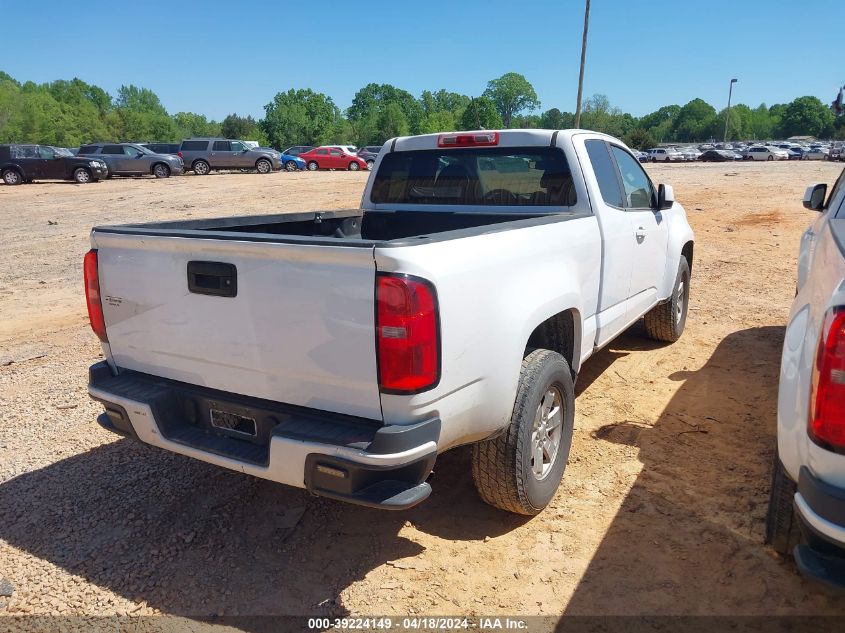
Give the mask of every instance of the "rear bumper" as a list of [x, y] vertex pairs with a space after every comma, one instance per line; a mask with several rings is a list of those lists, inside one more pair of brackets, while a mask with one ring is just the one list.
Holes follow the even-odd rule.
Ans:
[[795, 509], [805, 542], [797, 546], [794, 551], [796, 562], [802, 573], [836, 588], [845, 589], [845, 489], [835, 487], [815, 477], [806, 466], [802, 466], [799, 472], [798, 488], [795, 497]]
[[[406, 426], [383, 426], [374, 421], [277, 403], [218, 391], [129, 371], [114, 377], [106, 363], [100, 362], [89, 369], [89, 395], [104, 405], [105, 411], [97, 420], [104, 428], [147, 444], [261, 478], [306, 489], [315, 494], [367, 506], [398, 510], [413, 506], [427, 498], [432, 490], [426, 480], [435, 462], [440, 431], [440, 419], [433, 419]], [[254, 421], [255, 435], [211, 425], [211, 409]]]

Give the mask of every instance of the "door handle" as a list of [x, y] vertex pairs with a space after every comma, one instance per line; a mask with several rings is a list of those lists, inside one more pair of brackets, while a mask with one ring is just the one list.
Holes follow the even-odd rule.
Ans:
[[635, 232], [636, 240], [637, 238], [638, 243], [640, 243], [644, 240], [646, 236], [646, 232], [643, 227], [639, 227]]

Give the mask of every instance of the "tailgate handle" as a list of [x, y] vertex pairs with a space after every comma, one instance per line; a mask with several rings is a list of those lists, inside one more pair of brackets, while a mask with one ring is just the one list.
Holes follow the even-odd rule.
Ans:
[[225, 297], [235, 297], [237, 293], [237, 268], [232, 264], [219, 262], [199, 261], [189, 261], [187, 265], [188, 288], [191, 293]]

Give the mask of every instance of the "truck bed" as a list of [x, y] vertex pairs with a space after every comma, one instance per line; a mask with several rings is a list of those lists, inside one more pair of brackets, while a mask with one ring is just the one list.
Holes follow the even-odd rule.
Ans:
[[380, 246], [404, 246], [425, 241], [452, 239], [582, 217], [586, 214], [573, 212], [559, 213], [515, 214], [456, 211], [404, 211], [355, 209], [221, 218], [96, 227], [95, 232], [154, 236], [202, 238], [204, 232], [211, 239], [309, 244], [326, 244], [367, 247]]

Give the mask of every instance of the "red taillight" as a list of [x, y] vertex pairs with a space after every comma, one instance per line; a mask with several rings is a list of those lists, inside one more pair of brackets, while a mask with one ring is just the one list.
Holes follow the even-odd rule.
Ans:
[[183, 159], [183, 153], [180, 151], [179, 152], [178, 150], [177, 155], [180, 159]]
[[478, 132], [477, 133], [461, 134], [442, 134], [438, 136], [438, 147], [458, 147], [481, 146], [494, 146], [499, 144], [499, 132]]
[[98, 276], [98, 263], [97, 250], [91, 250], [84, 256], [84, 271], [85, 289], [89, 318], [92, 329], [101, 341], [108, 342], [101, 302], [99, 281]]
[[823, 447], [839, 451], [845, 449], [845, 308], [838, 308], [828, 312], [822, 330], [812, 377], [812, 384], [810, 402], [810, 418], [808, 431], [812, 439]]
[[377, 319], [376, 325], [379, 384], [381, 391], [389, 393], [416, 393], [433, 387], [438, 383], [440, 369], [438, 319], [436, 293], [430, 283], [413, 277], [394, 275], [378, 275], [376, 287]]

